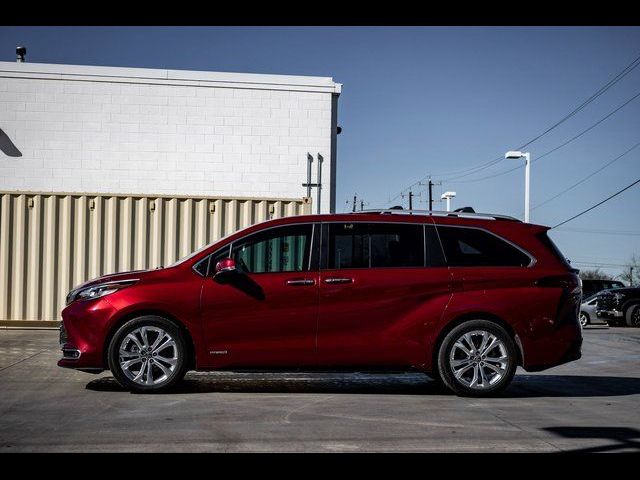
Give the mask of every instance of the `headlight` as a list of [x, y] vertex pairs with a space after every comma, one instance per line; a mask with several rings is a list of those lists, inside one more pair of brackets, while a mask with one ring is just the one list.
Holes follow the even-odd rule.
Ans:
[[71, 291], [67, 296], [66, 301], [67, 305], [77, 300], [90, 300], [102, 297], [113, 293], [123, 288], [130, 286], [137, 282], [137, 279], [131, 279], [133, 280], [114, 281], [82, 288]]

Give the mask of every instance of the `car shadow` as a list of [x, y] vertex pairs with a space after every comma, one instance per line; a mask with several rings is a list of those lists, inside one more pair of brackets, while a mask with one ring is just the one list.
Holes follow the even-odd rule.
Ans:
[[640, 452], [640, 431], [634, 428], [622, 427], [589, 427], [561, 426], [544, 428], [543, 430], [564, 438], [586, 440], [609, 440], [606, 444], [587, 447], [569, 450], [566, 452], [577, 453], [615, 452], [624, 451]]
[[[254, 393], [314, 393], [401, 394], [408, 395], [445, 394], [448, 393], [440, 384], [419, 373], [395, 374], [350, 373], [300, 372], [265, 373], [261, 372], [199, 372], [187, 374], [184, 380], [166, 393], [209, 393], [213, 392]], [[125, 391], [113, 377], [103, 377], [87, 383], [86, 389], [101, 391]]]
[[[449, 391], [422, 373], [365, 373], [281, 372], [270, 373], [254, 372], [227, 372], [195, 373], [188, 373], [185, 379], [167, 393], [178, 393], [182, 394], [220, 392], [247, 393], [329, 393], [420, 395], [449, 395]], [[530, 375], [522, 374], [515, 377], [513, 382], [506, 391], [497, 396], [504, 398], [562, 397], [600, 397], [640, 394], [640, 378], [622, 377], [555, 375]], [[89, 382], [85, 387], [90, 390], [109, 392], [117, 392], [126, 391], [111, 377], [102, 377]]]

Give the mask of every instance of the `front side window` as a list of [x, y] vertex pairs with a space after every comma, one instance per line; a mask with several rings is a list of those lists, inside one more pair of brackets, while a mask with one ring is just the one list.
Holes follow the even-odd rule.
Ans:
[[309, 255], [311, 243], [312, 225], [296, 225], [272, 228], [252, 235], [233, 243], [231, 252], [231, 256], [235, 261], [238, 268], [247, 273], [303, 272], [309, 270]]
[[487, 231], [473, 228], [438, 226], [438, 231], [448, 265], [453, 267], [458, 266], [528, 266], [531, 262], [530, 257], [517, 248]]
[[424, 267], [424, 230], [422, 225], [383, 223], [332, 223], [327, 225], [328, 233], [326, 237], [327, 268], [332, 269], [366, 268]]

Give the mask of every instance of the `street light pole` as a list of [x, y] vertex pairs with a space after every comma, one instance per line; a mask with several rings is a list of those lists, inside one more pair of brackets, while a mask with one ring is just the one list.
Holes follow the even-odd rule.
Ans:
[[450, 200], [456, 196], [456, 192], [448, 191], [441, 195], [441, 200], [446, 200], [446, 211], [450, 211]]
[[531, 165], [530, 156], [530, 152], [510, 151], [505, 154], [505, 159], [518, 159], [525, 158], [525, 207], [524, 222], [529, 224], [530, 218], [530, 163]]
[[524, 155], [525, 161], [525, 213], [524, 222], [529, 224], [530, 216], [530, 153], [526, 152]]

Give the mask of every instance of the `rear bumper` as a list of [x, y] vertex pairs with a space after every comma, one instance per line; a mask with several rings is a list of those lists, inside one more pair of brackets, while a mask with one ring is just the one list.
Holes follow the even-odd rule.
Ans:
[[536, 365], [529, 365], [525, 367], [525, 371], [532, 372], [541, 371], [574, 361], [578, 360], [582, 357], [581, 350], [583, 340], [581, 336], [570, 343], [562, 355], [551, 363], [540, 364]]
[[574, 293], [563, 292], [557, 307], [555, 318], [541, 321], [534, 325], [529, 323], [529, 334], [523, 338], [524, 353], [523, 368], [527, 371], [540, 371], [580, 359], [583, 340], [582, 328], [579, 322], [580, 302], [580, 296]]

